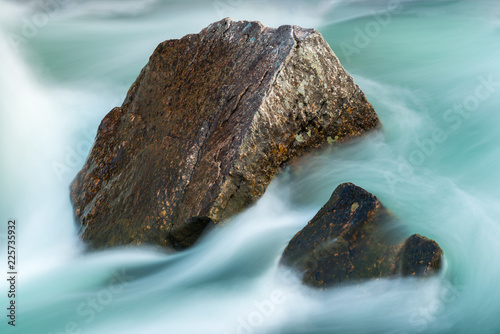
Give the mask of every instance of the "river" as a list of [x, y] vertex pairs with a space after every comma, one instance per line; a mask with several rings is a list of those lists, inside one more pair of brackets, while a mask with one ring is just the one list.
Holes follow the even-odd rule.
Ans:
[[[500, 3], [496, 1], [278, 1], [218, 0], [214, 1], [94, 0], [0, 1], [0, 123], [1, 149], [0, 202], [2, 269], [6, 274], [7, 220], [17, 220], [17, 264], [16, 327], [7, 324], [8, 286], [2, 277], [0, 333], [47, 334], [75, 333], [270, 334], [394, 333], [500, 333], [500, 258], [500, 209]], [[299, 169], [286, 170], [274, 179], [263, 198], [223, 228], [214, 231], [189, 250], [171, 255], [147, 248], [123, 249], [86, 253], [78, 235], [69, 200], [69, 185], [87, 156], [100, 121], [111, 108], [121, 104], [128, 89], [159, 42], [200, 31], [203, 27], [228, 15], [235, 19], [258, 20], [269, 26], [294, 24], [319, 30], [375, 108], [384, 125], [384, 131], [310, 157]], [[445, 266], [438, 276], [428, 280], [385, 279], [319, 292], [302, 286], [296, 277], [279, 268], [278, 259], [290, 239], [310, 220], [341, 182], [353, 182], [376, 195], [403, 221], [406, 234], [418, 233], [436, 240], [445, 252]]]

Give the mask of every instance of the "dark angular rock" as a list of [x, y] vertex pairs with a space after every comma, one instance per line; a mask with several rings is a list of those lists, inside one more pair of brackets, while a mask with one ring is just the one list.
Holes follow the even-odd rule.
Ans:
[[303, 282], [311, 286], [320, 287], [375, 278], [391, 276], [398, 274], [405, 276], [414, 275], [420, 276], [429, 275], [439, 270], [442, 252], [436, 242], [415, 234], [402, 243], [402, 238], [393, 229], [395, 217], [384, 207], [377, 197], [351, 183], [345, 183], [338, 186], [329, 200], [306, 226], [291, 239], [282, 256], [281, 263], [303, 274]]
[[[209, 26], [197, 34], [188, 35], [178, 40], [169, 40], [159, 45], [131, 88], [122, 106], [114, 109], [102, 120], [93, 148], [85, 164], [71, 185], [71, 198], [76, 217], [83, 227], [82, 237], [93, 249], [116, 245], [146, 243], [171, 246], [179, 227], [192, 224], [191, 217], [206, 217], [217, 223], [241, 211], [262, 195], [274, 175], [285, 162], [325, 143], [342, 142], [380, 126], [378, 117], [363, 93], [344, 69], [326, 42], [316, 30], [284, 25], [276, 29], [268, 28], [260, 23], [225, 19]], [[185, 248], [194, 241], [194, 237], [185, 242]]]
[[429, 276], [435, 273], [441, 266], [441, 258], [443, 254], [443, 251], [435, 241], [417, 234], [415, 234], [408, 238], [403, 245], [398, 256], [399, 273], [404, 276]]

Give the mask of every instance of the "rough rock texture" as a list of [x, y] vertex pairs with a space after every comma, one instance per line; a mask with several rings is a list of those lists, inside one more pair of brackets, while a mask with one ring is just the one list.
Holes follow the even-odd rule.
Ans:
[[329, 200], [316, 215], [290, 242], [282, 256], [281, 263], [303, 273], [303, 282], [309, 285], [319, 287], [374, 278], [398, 275], [409, 276], [427, 276], [439, 270], [443, 252], [435, 241], [416, 235], [411, 236], [403, 243], [393, 228], [395, 218], [381, 203], [377, 197], [351, 183], [345, 183], [338, 186]]
[[[344, 69], [326, 42], [317, 31], [293, 26], [282, 26], [276, 29], [264, 27], [261, 23], [225, 19], [209, 26], [197, 34], [188, 35], [178, 40], [168, 40], [159, 45], [131, 88], [122, 106], [113, 109], [100, 123], [94, 146], [88, 159], [71, 186], [71, 198], [77, 219], [83, 227], [82, 237], [95, 249], [114, 245], [147, 243], [172, 246], [172, 240], [176, 240], [175, 231], [193, 223], [194, 216], [197, 234], [207, 222], [217, 223], [237, 213], [260, 197], [279, 168], [290, 159], [326, 143], [341, 142], [380, 126], [379, 119], [363, 93]], [[184, 248], [197, 239], [182, 237]]]
[[430, 276], [441, 267], [441, 257], [443, 253], [438, 244], [434, 241], [420, 235], [416, 234], [408, 238], [403, 245], [398, 255], [398, 268], [397, 272], [405, 276]]

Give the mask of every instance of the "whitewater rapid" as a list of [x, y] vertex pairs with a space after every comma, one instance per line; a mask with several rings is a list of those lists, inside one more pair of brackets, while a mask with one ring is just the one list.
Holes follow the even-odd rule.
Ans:
[[[10, 218], [18, 222], [19, 275], [16, 328], [9, 327], [1, 311], [0, 333], [224, 333], [310, 333], [500, 333], [500, 292], [498, 288], [500, 239], [500, 178], [497, 167], [500, 162], [500, 112], [500, 6], [494, 1], [209, 1], [75, 1], [67, 0], [15, 2], [0, 0], [0, 54], [1, 170], [0, 204], [2, 264], [6, 246], [5, 225]], [[73, 219], [68, 187], [88, 154], [99, 122], [110, 109], [121, 104], [128, 89], [159, 42], [196, 32], [226, 15], [237, 19], [260, 20], [267, 25], [294, 24], [318, 29], [373, 104], [384, 125], [384, 131], [336, 149], [330, 149], [310, 157], [297, 169], [284, 171], [272, 183], [262, 199], [223, 228], [215, 230], [194, 247], [182, 253], [166, 253], [147, 248], [119, 249], [86, 254]], [[317, 291], [301, 286], [297, 277], [278, 267], [279, 258], [288, 241], [309, 221], [341, 182], [353, 182], [378, 196], [404, 223], [407, 234], [419, 233], [437, 241], [445, 251], [445, 269], [431, 280], [385, 279], [340, 289]], [[3, 281], [0, 292], [2, 306], [8, 302]]]

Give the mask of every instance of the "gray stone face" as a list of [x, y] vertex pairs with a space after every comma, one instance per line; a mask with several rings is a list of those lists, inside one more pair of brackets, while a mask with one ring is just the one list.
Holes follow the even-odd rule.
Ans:
[[131, 88], [122, 106], [114, 109], [103, 119], [98, 131], [95, 144], [86, 163], [71, 185], [71, 197], [77, 220], [84, 227], [82, 236], [94, 249], [115, 245], [148, 243], [172, 247], [172, 240], [181, 240], [182, 247], [188, 247], [201, 232], [204, 222], [217, 224], [246, 208], [262, 195], [272, 178], [284, 163], [309, 151], [329, 143], [340, 143], [381, 126], [376, 113], [352, 78], [342, 67], [337, 58], [319, 32], [294, 26], [282, 26], [276, 29], [265, 27], [261, 23], [224, 19], [209, 26], [197, 34], [188, 35], [178, 40], [168, 40], [159, 45]]

